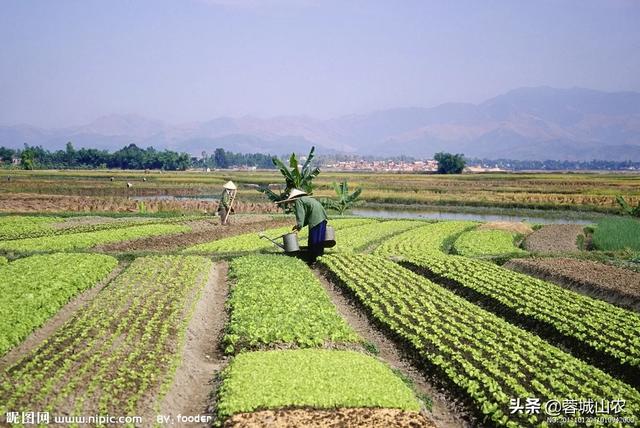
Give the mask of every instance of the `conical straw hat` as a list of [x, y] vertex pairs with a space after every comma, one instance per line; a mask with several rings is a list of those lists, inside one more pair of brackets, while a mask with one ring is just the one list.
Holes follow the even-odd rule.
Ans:
[[287, 199], [281, 201], [277, 201], [275, 204], [288, 202], [296, 199], [302, 196], [307, 195], [307, 193], [301, 190], [297, 189], [292, 189]]
[[235, 184], [231, 181], [229, 181], [223, 185], [223, 188], [231, 190], [236, 190], [237, 188]]

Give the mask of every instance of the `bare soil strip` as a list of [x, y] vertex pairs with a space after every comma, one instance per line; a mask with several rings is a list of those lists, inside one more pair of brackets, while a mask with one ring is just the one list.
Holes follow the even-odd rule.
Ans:
[[304, 427], [315, 427], [319, 428], [338, 427], [388, 428], [393, 427], [434, 428], [433, 423], [418, 413], [409, 412], [396, 409], [344, 408], [331, 410], [293, 409], [262, 411], [251, 413], [236, 414], [225, 422], [224, 427], [260, 428], [265, 427], [275, 428]]
[[[214, 263], [207, 283], [187, 329], [181, 364], [176, 371], [172, 386], [160, 404], [159, 409], [159, 414], [172, 417], [174, 424], [181, 425], [176, 418], [180, 415], [189, 417], [208, 415], [215, 417], [208, 408], [210, 401], [210, 395], [214, 388], [214, 380], [219, 372], [226, 364], [226, 359], [219, 346], [226, 320], [225, 304], [229, 289], [226, 280], [228, 267], [225, 262]], [[209, 426], [205, 423], [186, 423], [188, 427]], [[144, 419], [155, 421], [155, 412]]]
[[339, 312], [362, 338], [375, 345], [379, 352], [378, 356], [389, 364], [392, 368], [401, 370], [414, 384], [416, 389], [433, 400], [432, 410], [428, 414], [435, 422], [437, 426], [442, 428], [455, 427], [469, 427], [474, 425], [469, 421], [470, 416], [463, 406], [446, 393], [445, 389], [437, 388], [410, 359], [391, 338], [382, 333], [370, 320], [362, 309], [351, 303], [350, 299], [336, 286], [325, 278], [319, 270], [313, 270]]
[[524, 249], [533, 252], [575, 252], [580, 250], [577, 245], [578, 235], [584, 235], [583, 226], [575, 224], [552, 224], [546, 225], [529, 235], [524, 242]]
[[606, 301], [624, 308], [640, 311], [640, 273], [625, 269], [589, 260], [581, 260], [566, 258], [550, 258], [546, 259], [514, 259], [505, 264], [504, 267], [543, 279], [592, 297]]
[[501, 230], [518, 233], [524, 235], [528, 235], [534, 232], [529, 224], [521, 222], [493, 221], [481, 224], [476, 230]]
[[106, 286], [125, 269], [129, 262], [120, 262], [107, 277], [94, 286], [86, 290], [75, 297], [64, 306], [42, 326], [33, 332], [19, 345], [14, 348], [0, 359], [0, 372], [13, 365], [23, 357], [38, 347], [43, 341], [49, 337], [59, 328], [75, 315], [79, 311], [88, 305], [102, 289]]
[[238, 220], [232, 219], [233, 223], [227, 226], [223, 226], [218, 224], [212, 224], [205, 221], [193, 222], [193, 231], [177, 234], [149, 237], [135, 240], [103, 245], [95, 247], [94, 250], [104, 252], [154, 251], [172, 251], [196, 244], [213, 241], [227, 237], [252, 232], [257, 232], [271, 228], [274, 228], [293, 223], [290, 219], [265, 220], [264, 216], [256, 216], [257, 221], [252, 223], [250, 217], [246, 217]]

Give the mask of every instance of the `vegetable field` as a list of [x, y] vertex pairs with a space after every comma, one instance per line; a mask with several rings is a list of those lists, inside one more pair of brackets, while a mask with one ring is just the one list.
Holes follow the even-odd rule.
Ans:
[[[281, 249], [242, 226], [223, 226], [206, 217], [68, 217], [62, 215], [0, 216], [0, 426], [109, 426], [219, 426], [252, 427], [282, 426], [431, 427], [499, 426], [514, 427], [590, 426], [637, 426], [640, 422], [640, 314], [591, 293], [508, 269], [503, 260], [532, 260], [550, 255], [520, 248], [520, 235], [472, 221], [389, 220], [347, 217], [328, 220], [335, 230], [337, 244], [315, 262], [288, 256]], [[264, 219], [264, 235], [275, 238], [291, 231], [293, 216], [280, 215]], [[589, 260], [580, 266], [596, 265], [617, 250], [571, 253]], [[208, 225], [190, 242], [193, 226], [205, 218]], [[594, 239], [602, 244], [603, 230], [594, 225]], [[300, 244], [306, 246], [307, 228], [297, 234]], [[136, 252], [126, 251], [130, 242], [136, 242]], [[143, 246], [153, 241], [153, 255]], [[89, 415], [116, 419], [82, 419]]]

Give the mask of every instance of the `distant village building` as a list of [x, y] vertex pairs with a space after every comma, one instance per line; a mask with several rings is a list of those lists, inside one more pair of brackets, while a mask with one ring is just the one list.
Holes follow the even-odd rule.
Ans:
[[16, 165], [16, 166], [21, 164], [21, 159], [17, 157], [13, 157], [11, 161], [12, 165]]
[[411, 162], [387, 160], [381, 161], [370, 161], [359, 160], [355, 161], [344, 161], [329, 165], [326, 167], [340, 171], [362, 171], [385, 172], [432, 172], [437, 170], [437, 162], [433, 160], [415, 161]]

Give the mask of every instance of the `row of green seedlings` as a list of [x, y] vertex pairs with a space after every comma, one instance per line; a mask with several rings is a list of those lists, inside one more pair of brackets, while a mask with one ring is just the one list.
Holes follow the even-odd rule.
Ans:
[[222, 384], [218, 391], [217, 414], [219, 423], [235, 415], [269, 409], [298, 408], [329, 409], [369, 407], [399, 409], [417, 414], [420, 404], [413, 392], [389, 367], [373, 357], [358, 351], [345, 349], [351, 347], [358, 348], [362, 340], [337, 312], [319, 281], [305, 263], [297, 259], [278, 255], [253, 255], [234, 259], [230, 266], [230, 278], [233, 284], [228, 304], [230, 319], [224, 339], [227, 353], [236, 355], [221, 375]]
[[528, 253], [517, 246], [517, 244], [521, 237], [518, 233], [502, 230], [472, 230], [465, 232], [457, 238], [453, 245], [453, 252], [459, 255], [467, 257], [484, 257], [507, 256], [522, 256]]
[[167, 391], [179, 362], [185, 331], [210, 272], [211, 260], [194, 256], [159, 256], [136, 259], [129, 267], [94, 298], [87, 307], [77, 314], [32, 352], [6, 370], [0, 388], [0, 414], [41, 409], [55, 415], [65, 409], [73, 415], [140, 415], [148, 406], [142, 407], [141, 403], [154, 403], [157, 407], [163, 394]]
[[332, 252], [363, 252], [387, 238], [394, 235], [425, 224], [421, 221], [417, 220], [390, 220], [388, 221], [370, 223], [340, 231], [336, 236], [337, 246], [327, 251]]
[[0, 319], [0, 357], [19, 344], [33, 331], [42, 325], [74, 297], [104, 279], [118, 264], [117, 259], [106, 255], [64, 253], [66, 254], [37, 255], [16, 260], [10, 263], [4, 263], [0, 260]]
[[[330, 255], [321, 258], [322, 263], [337, 282], [353, 293], [373, 317], [397, 335], [446, 381], [474, 403], [479, 413], [484, 414], [484, 423], [510, 427], [527, 426], [547, 426], [547, 416], [553, 416], [558, 407], [549, 407], [549, 403], [558, 403], [562, 406], [585, 400], [619, 400], [617, 410], [610, 415], [638, 421], [640, 417], [640, 393], [626, 384], [547, 343], [537, 336], [515, 326], [443, 288], [387, 259], [378, 256], [349, 254], [340, 256]], [[592, 426], [626, 426], [625, 420], [601, 422], [593, 419]], [[596, 416], [585, 411], [576, 411], [574, 406], [573, 416], [586, 418]]]
[[377, 249], [377, 254], [400, 256], [440, 282], [449, 282], [453, 289], [524, 325], [529, 326], [548, 337], [556, 336], [582, 356], [612, 372], [636, 386], [640, 385], [640, 314], [617, 307], [609, 303], [563, 288], [558, 285], [500, 267], [490, 263], [458, 256], [445, 255], [441, 250], [443, 243], [449, 240], [451, 225], [434, 224], [396, 236]]
[[[201, 219], [209, 217], [196, 216], [157, 218], [149, 217], [127, 218], [128, 217], [115, 219], [109, 218], [104, 221], [95, 223], [73, 224], [77, 217], [66, 218], [62, 217], [36, 216], [6, 216], [0, 218], [0, 241], [70, 234], [90, 232], [151, 224], [168, 224]], [[79, 217], [91, 219], [93, 217]]]
[[191, 227], [185, 225], [175, 224], [153, 224], [149, 225], [135, 226], [91, 232], [89, 232], [21, 239], [0, 242], [0, 251], [11, 252], [33, 252], [68, 251], [80, 250], [90, 248], [98, 245], [131, 240], [146, 237], [181, 233], [191, 231]]
[[[268, 240], [260, 237], [258, 233], [247, 233], [210, 242], [195, 245], [185, 249], [184, 253], [204, 254], [217, 253], [229, 253], [234, 254], [256, 252], [275, 252], [280, 251]], [[342, 219], [330, 220], [329, 224], [337, 230], [342, 230], [350, 228], [378, 222], [371, 219], [357, 219]], [[264, 235], [270, 238], [276, 238], [284, 234], [291, 232], [291, 227], [283, 227], [270, 229], [264, 232]], [[308, 235], [308, 228], [305, 228], [297, 235], [303, 246]]]

